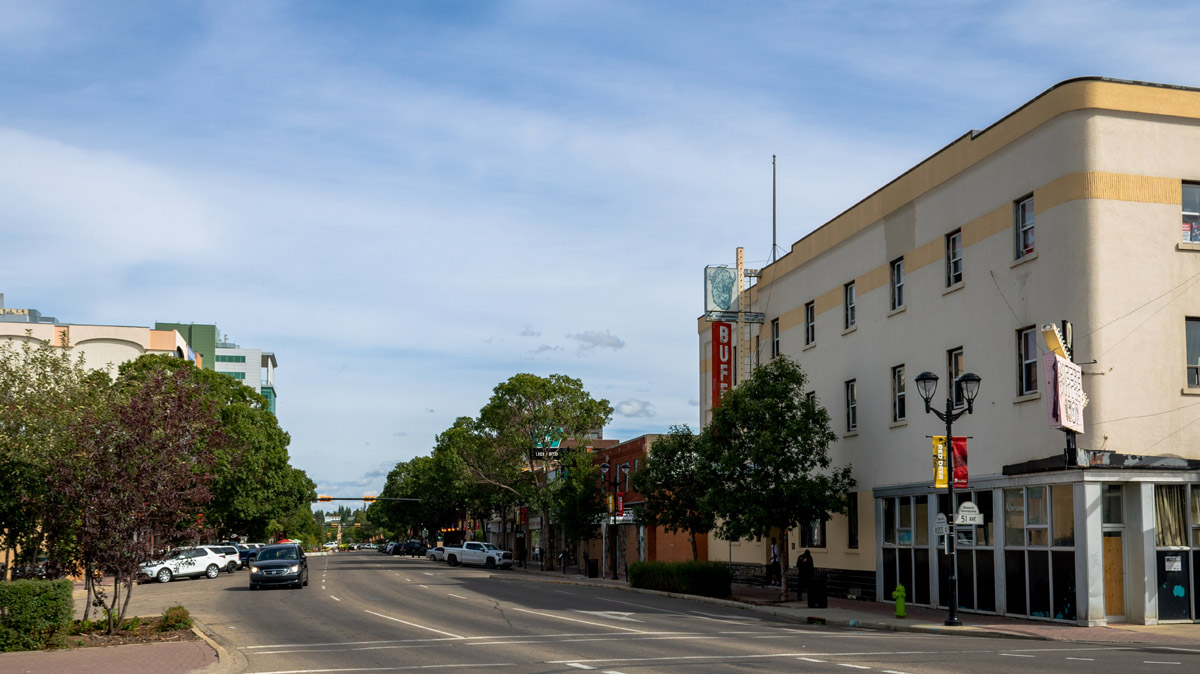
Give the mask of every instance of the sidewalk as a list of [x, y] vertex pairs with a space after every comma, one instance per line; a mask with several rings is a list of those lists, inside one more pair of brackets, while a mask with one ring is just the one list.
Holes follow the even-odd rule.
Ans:
[[[682, 595], [701, 602], [743, 608], [799, 622], [889, 631], [948, 634], [998, 638], [1027, 638], [1054, 641], [1077, 641], [1115, 644], [1180, 645], [1200, 646], [1200, 624], [1124, 625], [1085, 627], [991, 615], [959, 612], [960, 627], [944, 626], [948, 611], [908, 606], [906, 619], [894, 617], [894, 604], [830, 597], [827, 608], [808, 608], [807, 602], [793, 601], [779, 602], [779, 588], [734, 584], [732, 600]], [[654, 592], [629, 588], [625, 579], [598, 578], [590, 579], [576, 573], [544, 572], [532, 565], [526, 569], [514, 568], [515, 572], [543, 581], [625, 588], [635, 592]]]

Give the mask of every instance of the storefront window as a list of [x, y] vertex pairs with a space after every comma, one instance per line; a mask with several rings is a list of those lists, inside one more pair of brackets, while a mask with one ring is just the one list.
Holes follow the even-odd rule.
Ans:
[[1022, 546], [1024, 542], [1024, 496], [1023, 489], [1005, 489], [1005, 546]]
[[1193, 485], [1191, 488], [1191, 513], [1192, 535], [1192, 543], [1193, 547], [1200, 547], [1200, 485]]
[[921, 546], [928, 545], [929, 539], [928, 506], [928, 497], [924, 495], [916, 496], [915, 515], [915, 544]]
[[1062, 484], [1051, 486], [1052, 508], [1052, 519], [1053, 546], [1070, 547], [1074, 545], [1074, 529], [1073, 484]]
[[1116, 484], [1106, 484], [1103, 488], [1103, 524], [1119, 524], [1123, 523], [1122, 487]]
[[882, 500], [884, 531], [884, 543], [895, 544], [896, 540], [896, 532], [894, 507], [895, 499], [887, 498]]
[[1187, 542], [1185, 534], [1185, 493], [1183, 485], [1156, 485], [1155, 492], [1156, 546], [1161, 547], [1172, 547], [1185, 546]]
[[976, 528], [977, 546], [993, 546], [995, 543], [994, 536], [993, 497], [991, 491], [977, 493], [976, 504], [984, 518], [985, 525]]

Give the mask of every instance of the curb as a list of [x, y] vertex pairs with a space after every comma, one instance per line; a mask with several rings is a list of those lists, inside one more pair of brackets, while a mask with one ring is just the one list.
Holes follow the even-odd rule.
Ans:
[[235, 674], [244, 670], [248, 665], [246, 658], [237, 650], [230, 651], [223, 647], [217, 640], [217, 636], [211, 632], [205, 624], [193, 618], [192, 632], [209, 645], [217, 653], [217, 662], [202, 670], [197, 670], [205, 674]]
[[[596, 583], [583, 579], [562, 578], [546, 578], [527, 574], [524, 578], [538, 582], [589, 587], [618, 589], [647, 595], [677, 598], [761, 613], [794, 622], [880, 631], [884, 631], [1004, 639], [1023, 639], [1043, 641], [1063, 641], [1043, 635], [1004, 632], [980, 627], [951, 627], [923, 624], [896, 625], [889, 623], [855, 619], [831, 618], [817, 614], [801, 614], [799, 610], [757, 604], [734, 600], [638, 588], [627, 585]], [[492, 574], [490, 578], [510, 580], [515, 576]]]

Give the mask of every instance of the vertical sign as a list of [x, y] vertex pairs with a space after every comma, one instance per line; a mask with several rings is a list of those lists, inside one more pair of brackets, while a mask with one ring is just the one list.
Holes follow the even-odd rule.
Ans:
[[947, 466], [946, 447], [945, 436], [932, 436], [932, 450], [933, 456], [935, 488], [941, 489], [948, 487]]
[[[969, 480], [967, 445], [967, 438], [962, 436], [954, 436], [951, 443], [954, 463], [954, 489], [967, 489]], [[935, 488], [948, 488], [948, 464], [946, 436], [932, 436], [932, 449], [934, 469]]]
[[730, 389], [732, 382], [733, 352], [733, 328], [731, 324], [726, 322], [713, 322], [711, 326], [712, 336], [712, 409], [719, 407], [722, 396]]
[[616, 513], [617, 517], [624, 517], [624, 496], [625, 496], [623, 492], [617, 492], [616, 497]]
[[1087, 403], [1087, 398], [1083, 391], [1081, 366], [1065, 358], [1052, 353], [1043, 355], [1043, 367], [1047, 385], [1048, 414], [1051, 428], [1075, 431], [1079, 433], [1084, 433], [1083, 410]]
[[955, 489], [968, 489], [968, 467], [967, 444], [967, 438], [962, 436], [956, 436], [952, 438], [952, 448], [954, 464], [954, 485]]

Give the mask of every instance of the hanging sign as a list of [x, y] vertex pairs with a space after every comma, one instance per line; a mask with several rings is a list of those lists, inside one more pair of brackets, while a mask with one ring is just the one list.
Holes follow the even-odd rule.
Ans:
[[954, 484], [954, 489], [968, 489], [968, 468], [967, 445], [967, 438], [962, 436], [954, 436], [952, 441]]
[[932, 446], [935, 488], [948, 488], [946, 447], [945, 436], [933, 436], [932, 441]]
[[981, 526], [985, 525], [984, 516], [979, 510], [977, 505], [972, 502], [969, 501], [961, 503], [955, 521], [956, 525]]
[[[967, 438], [962, 436], [954, 436], [952, 444], [954, 472], [954, 489], [966, 489], [968, 485]], [[948, 488], [948, 465], [950, 457], [947, 457], [946, 436], [932, 436], [932, 456], [933, 454], [935, 488]]]
[[1046, 380], [1048, 414], [1051, 428], [1069, 430], [1078, 433], [1084, 433], [1083, 411], [1088, 402], [1082, 386], [1082, 372], [1080, 366], [1063, 357], [1051, 353], [1043, 355], [1043, 369]]
[[712, 345], [711, 371], [712, 375], [712, 406], [714, 410], [720, 406], [721, 397], [732, 387], [733, 359], [732, 353], [733, 347], [734, 331], [732, 325], [726, 322], [714, 322], [711, 327]]
[[624, 498], [625, 494], [622, 492], [616, 492], [616, 513], [617, 517], [623, 517], [625, 513], [624, 504]]

